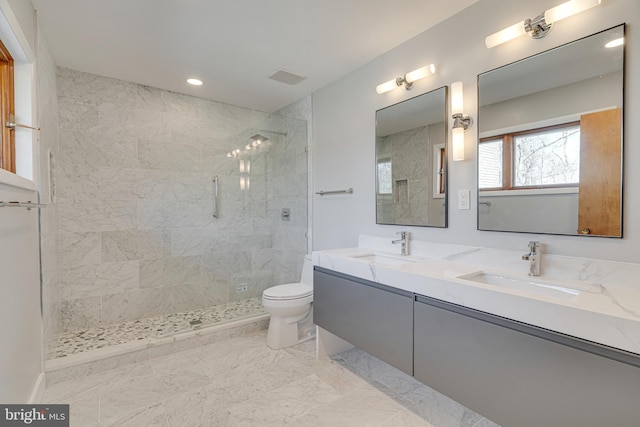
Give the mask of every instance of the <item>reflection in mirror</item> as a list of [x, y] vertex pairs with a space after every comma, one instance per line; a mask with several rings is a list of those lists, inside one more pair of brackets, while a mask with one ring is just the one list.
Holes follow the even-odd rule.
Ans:
[[447, 227], [446, 184], [447, 88], [443, 87], [383, 109], [376, 111], [376, 216], [378, 224], [387, 224], [421, 226]]
[[622, 134], [624, 61], [624, 24], [488, 72], [478, 76], [479, 103], [478, 190], [478, 229], [483, 230], [622, 237]]

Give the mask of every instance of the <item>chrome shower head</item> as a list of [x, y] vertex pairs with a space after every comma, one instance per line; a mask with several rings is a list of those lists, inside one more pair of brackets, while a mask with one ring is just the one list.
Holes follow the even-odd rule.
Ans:
[[261, 143], [266, 141], [270, 139], [258, 133], [249, 138], [255, 142]]

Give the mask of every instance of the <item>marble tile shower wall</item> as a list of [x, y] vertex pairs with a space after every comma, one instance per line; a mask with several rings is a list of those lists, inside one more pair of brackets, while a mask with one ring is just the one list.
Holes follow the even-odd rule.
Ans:
[[427, 225], [430, 219], [428, 214], [430, 197], [429, 192], [431, 185], [430, 175], [431, 165], [429, 129], [427, 126], [394, 133], [378, 140], [379, 159], [388, 158], [392, 163], [392, 195], [378, 195], [377, 209], [378, 219], [385, 223]]
[[[121, 81], [59, 68], [57, 79], [58, 90], [60, 161], [59, 174], [59, 226], [61, 278], [61, 313], [63, 330], [67, 331], [194, 309], [260, 295], [262, 290], [282, 280], [293, 280], [306, 249], [306, 159], [302, 162], [306, 144], [306, 126], [299, 121]], [[274, 133], [268, 144], [241, 158], [251, 161], [251, 189], [240, 191], [238, 159], [230, 159], [225, 154], [236, 148], [243, 148], [252, 134], [263, 129], [286, 133], [286, 137]], [[220, 218], [213, 219], [213, 175], [219, 176]], [[291, 207], [292, 221], [281, 226], [280, 209]], [[304, 224], [297, 224], [298, 198], [302, 201]], [[247, 285], [248, 292], [236, 293], [236, 287]], [[298, 182], [304, 175], [304, 187]]]

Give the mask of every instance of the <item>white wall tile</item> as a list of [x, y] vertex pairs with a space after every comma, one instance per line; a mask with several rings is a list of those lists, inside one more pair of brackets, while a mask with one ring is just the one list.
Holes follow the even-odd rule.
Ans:
[[130, 261], [128, 262], [112, 262], [90, 265], [82, 265], [65, 269], [62, 273], [61, 286], [61, 299], [85, 298], [133, 291], [138, 289], [139, 275], [139, 266], [137, 261]]
[[[296, 183], [302, 173], [305, 142], [299, 138], [298, 122], [268, 114], [67, 69], [58, 68], [57, 78], [60, 113], [59, 198], [63, 201], [56, 219], [64, 253], [58, 262], [65, 270], [64, 301], [83, 301], [65, 305], [64, 309], [81, 311], [67, 314], [66, 325], [75, 327], [87, 313], [103, 323], [128, 319], [214, 301], [226, 302], [235, 281], [249, 281], [253, 293], [257, 294], [264, 283], [290, 276], [297, 266], [285, 266], [286, 262], [297, 263], [301, 257], [280, 255], [276, 263], [270, 254], [274, 244], [291, 249], [297, 247], [284, 237], [272, 238], [274, 226], [280, 226], [279, 211], [267, 209], [267, 201], [276, 193], [297, 212], [292, 201], [298, 196], [306, 201], [306, 183]], [[247, 156], [252, 162], [250, 191], [240, 191], [239, 159], [226, 158], [227, 151], [247, 145], [250, 136], [264, 129], [290, 133], [288, 138], [272, 133], [272, 144]], [[112, 265], [138, 263], [137, 275], [130, 274], [119, 284], [105, 277]], [[213, 175], [219, 175], [219, 218], [213, 219]], [[102, 311], [96, 316], [95, 301], [84, 297], [101, 296]], [[271, 176], [277, 167], [281, 182], [274, 181]], [[292, 227], [308, 215], [301, 212]], [[285, 230], [299, 234], [302, 227]], [[273, 270], [283, 268], [288, 272], [275, 274]], [[145, 303], [142, 296], [148, 296], [152, 301]]]
[[136, 223], [136, 205], [127, 201], [121, 201], [115, 200], [111, 201], [99, 200], [84, 200], [81, 202], [69, 202], [61, 204], [59, 208], [60, 220], [60, 232], [89, 232], [123, 230], [131, 230], [135, 229]]
[[169, 231], [163, 230], [130, 230], [128, 231], [109, 231], [103, 232], [101, 237], [102, 249], [102, 261], [107, 262], [133, 260], [150, 259], [161, 258], [169, 255], [170, 249], [170, 235]]
[[100, 263], [102, 258], [100, 236], [100, 232], [85, 232], [83, 233], [60, 233], [59, 239], [60, 251], [59, 262], [61, 267], [70, 267], [79, 265], [94, 264]]
[[154, 288], [103, 296], [102, 299], [102, 319], [105, 324], [119, 323], [143, 318], [156, 316], [170, 313], [170, 290], [167, 288]]

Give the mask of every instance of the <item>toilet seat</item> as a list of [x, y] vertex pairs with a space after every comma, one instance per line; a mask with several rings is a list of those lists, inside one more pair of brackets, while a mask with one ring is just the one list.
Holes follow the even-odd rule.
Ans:
[[289, 283], [268, 288], [263, 293], [263, 299], [277, 301], [295, 300], [304, 299], [307, 297], [312, 296], [313, 292], [313, 286], [303, 283]]

